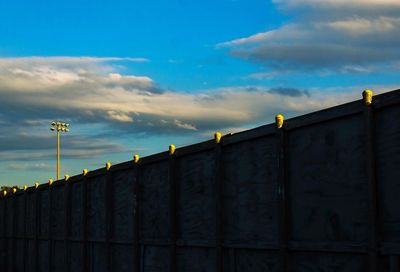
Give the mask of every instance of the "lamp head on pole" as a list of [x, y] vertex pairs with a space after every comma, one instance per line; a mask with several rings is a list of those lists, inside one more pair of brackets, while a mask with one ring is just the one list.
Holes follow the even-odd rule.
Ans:
[[[57, 164], [56, 177], [58, 181], [60, 178], [60, 132], [69, 132], [69, 124], [64, 122], [58, 121], [53, 121], [51, 124], [50, 130], [52, 131], [56, 131], [57, 133]], [[53, 183], [49, 181], [50, 186]]]
[[63, 132], [69, 132], [69, 128], [70, 124], [68, 123], [63, 122], [59, 121], [53, 121], [51, 124], [50, 130], [52, 131]]

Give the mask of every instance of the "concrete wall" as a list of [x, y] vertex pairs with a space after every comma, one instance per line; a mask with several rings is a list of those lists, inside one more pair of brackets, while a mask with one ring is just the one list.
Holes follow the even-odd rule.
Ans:
[[178, 149], [173, 156], [166, 152], [142, 158], [137, 165], [132, 161], [113, 166], [109, 171], [102, 169], [55, 182], [52, 186], [45, 184], [0, 199], [1, 271], [139, 271], [144, 272], [173, 271], [197, 272], [212, 271], [248, 272], [283, 271], [313, 272], [354, 271], [378, 271], [399, 272], [400, 235], [400, 90], [374, 97], [373, 105], [367, 107], [362, 100], [287, 120], [281, 130], [274, 124], [223, 137], [219, 145], [213, 140]]

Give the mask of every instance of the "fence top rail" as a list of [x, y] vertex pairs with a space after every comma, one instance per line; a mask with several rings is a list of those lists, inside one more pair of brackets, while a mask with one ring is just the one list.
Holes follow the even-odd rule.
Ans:
[[[52, 182], [52, 184], [47, 183], [39, 184], [19, 190], [14, 193], [10, 193], [5, 195], [1, 194], [0, 198], [5, 199], [34, 191], [40, 191], [49, 189], [49, 187], [54, 187], [61, 186], [67, 182], [74, 183], [79, 182], [87, 178], [92, 178], [106, 174], [108, 170], [112, 172], [123, 170], [132, 169], [137, 162], [141, 165], [146, 165], [164, 161], [168, 159], [171, 155], [168, 150], [160, 153], [150, 155], [142, 158], [138, 161], [133, 160], [119, 163], [110, 167], [105, 167], [77, 175]], [[347, 116], [362, 113], [364, 100], [360, 99], [355, 101], [328, 108], [299, 116], [287, 119], [284, 124], [284, 129], [291, 130], [298, 128]], [[274, 135], [276, 131], [276, 124], [269, 124], [232, 134], [222, 136], [221, 145], [225, 146], [262, 137], [266, 137]], [[382, 108], [395, 105], [400, 104], [400, 89], [377, 95], [373, 97], [373, 103], [375, 108]], [[195, 153], [210, 150], [215, 146], [215, 140], [213, 139], [187, 146], [177, 148], [173, 156], [182, 157]]]
[[[288, 119], [285, 122], [285, 128], [289, 130], [311, 125], [316, 123], [325, 122], [330, 120], [339, 118], [355, 114], [361, 114], [363, 111], [363, 107], [364, 103], [362, 98], [358, 100], [347, 103], [324, 109], [306, 114]], [[375, 108], [381, 108], [393, 105], [400, 104], [400, 89], [373, 96], [373, 104]]]

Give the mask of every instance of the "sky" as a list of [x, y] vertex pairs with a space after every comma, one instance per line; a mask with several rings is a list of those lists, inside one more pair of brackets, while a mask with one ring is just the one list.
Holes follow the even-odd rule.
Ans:
[[80, 174], [85, 167], [91, 170], [103, 167], [108, 160], [114, 164], [132, 159], [134, 154], [145, 156], [167, 150], [170, 143], [179, 147], [210, 139], [215, 131], [233, 133], [273, 122], [275, 114], [282, 113], [288, 118], [358, 99], [363, 89], [370, 88], [377, 94], [396, 89], [400, 87], [400, 1], [396, 0], [206, 0], [200, 1], [178, 0], [136, 0], [56, 1], [0, 0], [0, 185], [33, 185], [35, 181], [44, 182], [55, 177], [56, 155], [56, 135], [49, 130], [52, 120], [59, 120], [70, 123], [70, 132], [61, 135], [61, 176]]

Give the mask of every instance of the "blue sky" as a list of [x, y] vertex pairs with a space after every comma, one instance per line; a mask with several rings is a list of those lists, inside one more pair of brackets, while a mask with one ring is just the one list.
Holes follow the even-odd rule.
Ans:
[[296, 0], [248, 1], [242, 0], [202, 1], [177, 0], [161, 1], [0, 1], [0, 184], [32, 185], [36, 180], [43, 182], [55, 176], [55, 135], [49, 131], [50, 121], [58, 119], [71, 123], [71, 132], [62, 136], [62, 175], [80, 173], [83, 168], [95, 169], [103, 166], [107, 160], [116, 163], [131, 159], [135, 152], [143, 156], [166, 150], [170, 143], [182, 146], [211, 138], [214, 131], [234, 132], [271, 122], [278, 112], [290, 117], [360, 98], [362, 89], [373, 88], [379, 93], [399, 88], [400, 50], [400, 2], [396, 0]]

